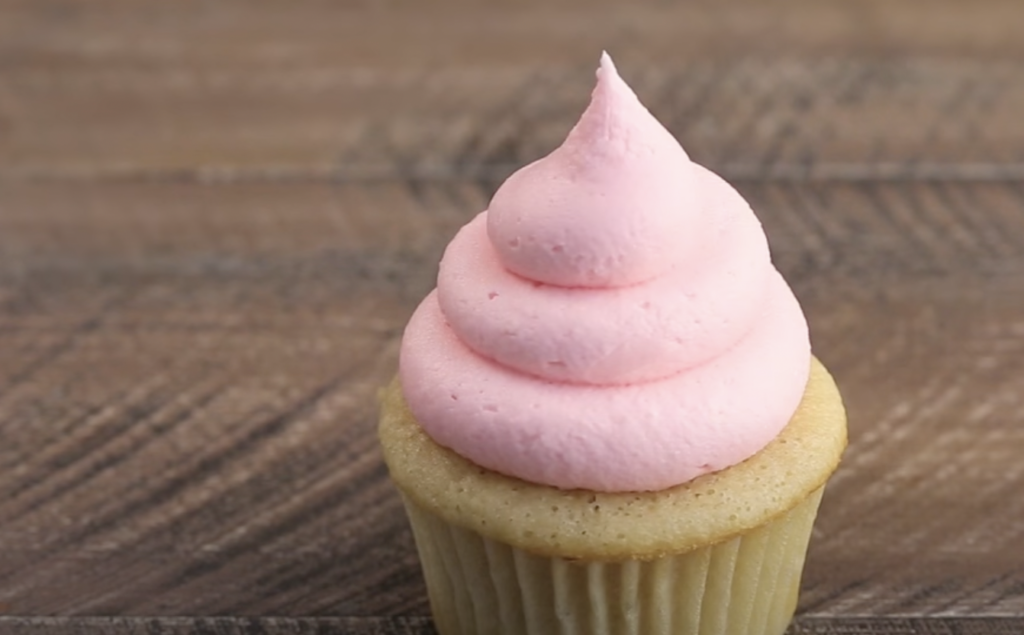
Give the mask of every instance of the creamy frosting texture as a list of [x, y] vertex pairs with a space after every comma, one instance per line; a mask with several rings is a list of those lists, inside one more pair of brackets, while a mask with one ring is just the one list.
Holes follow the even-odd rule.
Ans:
[[411, 411], [432, 439], [483, 467], [545, 485], [601, 491], [643, 491], [664, 489], [743, 461], [765, 446], [786, 424], [800, 401], [809, 374], [810, 352], [806, 322], [794, 296], [771, 263], [763, 228], [743, 198], [719, 176], [692, 162], [671, 134], [646, 110], [604, 54], [590, 104], [561, 147], [510, 176], [496, 192], [489, 207], [459, 231], [442, 258], [437, 288], [421, 303], [407, 326], [400, 354], [400, 380]]

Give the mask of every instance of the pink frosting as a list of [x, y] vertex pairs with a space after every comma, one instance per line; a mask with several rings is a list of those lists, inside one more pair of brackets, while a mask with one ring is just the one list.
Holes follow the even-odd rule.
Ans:
[[489, 208], [464, 227], [451, 242], [441, 263], [437, 290], [424, 300], [405, 329], [399, 372], [406, 400], [425, 431], [436, 441], [481, 466], [526, 480], [558, 487], [608, 491], [660, 490], [738, 463], [764, 447], [785, 426], [800, 401], [808, 377], [810, 352], [806, 322], [793, 294], [772, 265], [761, 224], [740, 195], [717, 175], [691, 162], [677, 142], [642, 105], [604, 55], [591, 103], [560, 149], [514, 173], [496, 192]]

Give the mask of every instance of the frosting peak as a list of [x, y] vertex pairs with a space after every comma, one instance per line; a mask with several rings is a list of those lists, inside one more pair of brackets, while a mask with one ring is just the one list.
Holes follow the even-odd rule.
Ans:
[[440, 263], [437, 289], [424, 300], [410, 321], [401, 346], [400, 371], [403, 393], [413, 414], [433, 440], [486, 468], [550, 486], [605, 491], [659, 490], [735, 464], [763, 448], [788, 422], [803, 394], [811, 364], [807, 325], [795, 297], [772, 265], [761, 225], [741, 195], [716, 175], [691, 161], [676, 141], [641, 104], [604, 55], [591, 103], [560, 148], [511, 175], [495, 194], [488, 208], [458, 232]]
[[509, 270], [531, 280], [564, 287], [622, 287], [644, 282], [668, 271], [681, 251], [691, 248], [699, 211], [693, 203], [693, 166], [677, 141], [647, 110], [617, 72], [608, 54], [603, 55], [591, 102], [562, 145], [547, 156], [514, 173], [495, 193], [488, 211], [487, 233], [502, 264]]

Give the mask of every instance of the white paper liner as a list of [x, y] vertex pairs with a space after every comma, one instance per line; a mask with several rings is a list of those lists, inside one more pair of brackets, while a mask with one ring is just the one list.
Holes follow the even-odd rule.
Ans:
[[775, 635], [783, 634], [795, 611], [807, 545], [824, 487], [818, 489], [794, 508], [769, 523], [723, 543], [650, 561], [580, 562], [537, 556], [447, 523], [406, 499], [406, 504], [420, 556], [437, 630], [442, 635]]

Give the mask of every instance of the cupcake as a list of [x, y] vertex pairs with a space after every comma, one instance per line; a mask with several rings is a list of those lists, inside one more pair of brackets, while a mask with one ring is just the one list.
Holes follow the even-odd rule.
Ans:
[[420, 556], [435, 623], [441, 635], [779, 634], [785, 630], [795, 610], [805, 552], [822, 492], [846, 444], [845, 414], [835, 383], [810, 351], [807, 323], [794, 296], [772, 264], [762, 226], [742, 196], [717, 175], [693, 162], [667, 130], [646, 110], [604, 54], [590, 104], [559, 149], [509, 176], [486, 209], [459, 231], [443, 255], [436, 287], [414, 312], [403, 337], [398, 377], [383, 393], [379, 432], [385, 460], [406, 507]]

